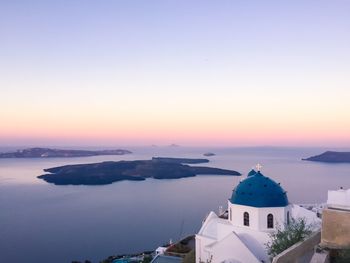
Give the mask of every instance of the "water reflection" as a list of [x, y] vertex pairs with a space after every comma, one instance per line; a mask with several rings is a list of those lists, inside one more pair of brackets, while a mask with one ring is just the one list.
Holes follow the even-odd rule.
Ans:
[[0, 159], [0, 262], [67, 262], [88, 259], [96, 261], [113, 254], [153, 249], [171, 238], [175, 240], [182, 236], [196, 232], [200, 226], [202, 218], [211, 210], [217, 211], [220, 205], [225, 206], [234, 186], [240, 179], [236, 177], [222, 176], [204, 176], [174, 180], [160, 180], [150, 179], [140, 182], [125, 181], [103, 186], [54, 186], [36, 178], [45, 168], [67, 164], [96, 162], [110, 160], [123, 160], [148, 159], [154, 156], [185, 157], [199, 158], [206, 151], [216, 152], [216, 156], [210, 157], [210, 166], [237, 170], [243, 173], [248, 172], [251, 167], [258, 162], [264, 164], [263, 173], [279, 181], [288, 193], [290, 202], [324, 202], [328, 189], [350, 188], [350, 164], [327, 164], [304, 162], [300, 158], [319, 153], [321, 149], [246, 148], [236, 149], [160, 148], [153, 147], [133, 149], [133, 155], [61, 159]]

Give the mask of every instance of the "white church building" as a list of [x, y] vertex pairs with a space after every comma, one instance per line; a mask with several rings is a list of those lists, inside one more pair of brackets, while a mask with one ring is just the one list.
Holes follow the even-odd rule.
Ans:
[[227, 217], [218, 216], [213, 211], [208, 215], [196, 237], [196, 263], [204, 262], [219, 263], [223, 262], [238, 263], [254, 263], [271, 262], [267, 253], [266, 245], [270, 240], [269, 234], [276, 230], [277, 225], [282, 227], [290, 222], [292, 218], [296, 219], [301, 217], [306, 219], [307, 223], [320, 225], [320, 220], [315, 213], [297, 205], [289, 204], [287, 194], [280, 185], [268, 177], [264, 176], [260, 171], [258, 166], [258, 171], [253, 170], [249, 172], [248, 176], [237, 185], [234, 189], [231, 197], [228, 201]]

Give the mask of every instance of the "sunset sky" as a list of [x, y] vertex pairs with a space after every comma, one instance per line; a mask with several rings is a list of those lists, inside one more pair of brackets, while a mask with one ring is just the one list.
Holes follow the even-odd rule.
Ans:
[[350, 1], [343, 0], [241, 1], [172, 0], [146, 1], [114, 0], [20, 1], [0, 1], [0, 145], [141, 145], [177, 143], [181, 145], [254, 146], [265, 145], [350, 147]]

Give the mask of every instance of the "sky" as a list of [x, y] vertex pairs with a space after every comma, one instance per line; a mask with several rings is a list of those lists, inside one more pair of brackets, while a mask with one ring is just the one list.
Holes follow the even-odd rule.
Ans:
[[172, 143], [191, 146], [307, 146], [350, 147], [350, 1], [345, 0], [241, 1], [141, 0], [71, 0], [63, 1], [31, 0], [0, 0], [0, 146], [19, 145], [167, 145]]

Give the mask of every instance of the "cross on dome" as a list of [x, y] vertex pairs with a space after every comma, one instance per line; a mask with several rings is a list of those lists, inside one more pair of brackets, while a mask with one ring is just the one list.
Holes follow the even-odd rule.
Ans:
[[256, 166], [257, 171], [259, 171], [260, 172], [262, 167], [263, 167], [259, 162]]

